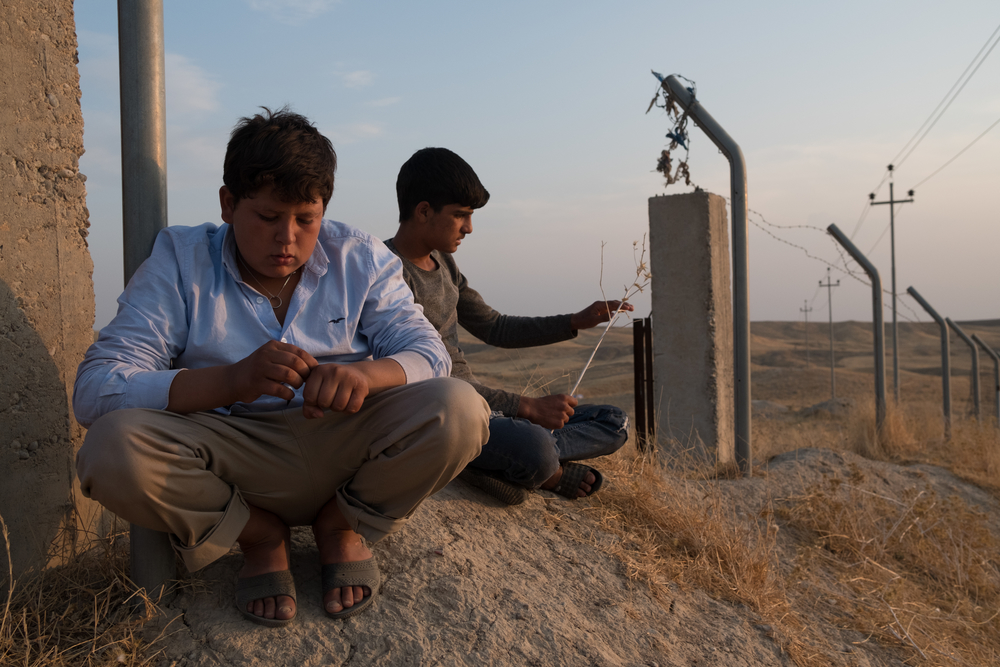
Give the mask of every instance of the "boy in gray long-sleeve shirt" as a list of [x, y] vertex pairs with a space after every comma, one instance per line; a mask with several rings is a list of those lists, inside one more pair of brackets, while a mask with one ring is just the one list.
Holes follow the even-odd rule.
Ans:
[[[452, 376], [470, 382], [494, 410], [490, 423], [490, 438], [481, 455], [471, 463], [465, 478], [507, 503], [515, 504], [527, 498], [526, 489], [544, 488], [573, 499], [595, 493], [603, 482], [599, 471], [573, 461], [609, 454], [620, 448], [627, 439], [628, 421], [624, 411], [612, 406], [578, 405], [576, 398], [564, 394], [530, 397], [488, 387], [477, 382], [458, 344], [458, 324], [489, 345], [510, 348], [544, 345], [576, 337], [578, 330], [607, 322], [620, 302], [598, 301], [578, 313], [543, 317], [504, 316], [488, 306], [478, 292], [469, 286], [452, 256], [465, 236], [472, 232], [471, 218], [474, 210], [486, 204], [490, 196], [470, 166], [459, 156], [444, 148], [424, 148], [413, 155], [401, 168], [396, 184], [401, 223], [395, 237], [385, 243], [403, 261], [403, 276], [430, 322], [437, 328], [452, 359]], [[628, 303], [622, 309], [633, 310]]]

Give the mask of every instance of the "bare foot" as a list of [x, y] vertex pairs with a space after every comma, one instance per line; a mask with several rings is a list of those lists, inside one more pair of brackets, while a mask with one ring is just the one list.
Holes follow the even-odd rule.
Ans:
[[[587, 472], [577, 491], [577, 497], [581, 498], [589, 495], [592, 489], [592, 485], [596, 482], [596, 476], [591, 472]], [[551, 490], [557, 486], [563, 474], [563, 469], [561, 466], [553, 476], [549, 478], [546, 482], [542, 484], [540, 488], [546, 490]]]
[[[238, 538], [238, 543], [244, 555], [244, 564], [238, 575], [241, 579], [289, 569], [290, 551], [290, 531], [287, 525], [274, 514], [248, 504], [250, 511], [250, 518]], [[247, 605], [246, 611], [262, 618], [285, 620], [294, 617], [296, 609], [295, 600], [289, 596], [282, 595], [250, 601]]]
[[[365, 544], [360, 535], [351, 529], [336, 504], [336, 499], [332, 499], [321, 511], [312, 527], [313, 532], [319, 551], [322, 565], [362, 561], [371, 558], [372, 554]], [[326, 612], [336, 613], [353, 606], [372, 594], [371, 589], [367, 586], [346, 586], [325, 591], [323, 601]]]

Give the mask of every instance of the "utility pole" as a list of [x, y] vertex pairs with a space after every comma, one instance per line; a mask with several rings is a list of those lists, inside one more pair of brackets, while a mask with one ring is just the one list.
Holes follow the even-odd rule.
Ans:
[[836, 400], [835, 379], [835, 369], [834, 342], [832, 310], [832, 288], [838, 286], [840, 282], [838, 278], [836, 283], [831, 282], [830, 272], [830, 268], [827, 268], [827, 282], [824, 284], [822, 280], [818, 282], [820, 287], [827, 287], [828, 291], [829, 317], [830, 358], [831, 384], [831, 390], [832, 400]]
[[808, 313], [814, 310], [808, 306], [808, 300], [804, 300], [804, 307], [799, 309], [801, 313], [802, 311], [805, 315], [805, 340], [806, 362], [806, 368], [810, 367], [809, 366], [809, 357], [808, 334]]
[[[895, 399], [898, 404], [900, 397], [900, 390], [898, 346], [897, 300], [895, 254], [894, 214], [895, 204], [902, 203], [913, 203], [914, 190], [910, 190], [908, 194], [910, 198], [903, 200], [894, 200], [893, 183], [890, 179], [890, 201], [874, 202], [875, 194], [870, 192], [871, 205], [879, 205], [886, 204], [890, 205], [890, 232], [891, 254], [891, 277], [892, 301], [892, 312], [893, 320], [892, 324], [893, 352], [893, 375]], [[891, 164], [887, 166], [891, 176], [894, 168]]]

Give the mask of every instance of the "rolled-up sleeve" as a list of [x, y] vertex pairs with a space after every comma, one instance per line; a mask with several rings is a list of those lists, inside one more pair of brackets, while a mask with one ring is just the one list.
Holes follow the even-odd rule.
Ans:
[[141, 407], [163, 409], [168, 405], [170, 384], [178, 371], [170, 368], [171, 361], [180, 353], [187, 334], [187, 315], [173, 241], [168, 234], [161, 233], [157, 238], [151, 257], [136, 272], [118, 301], [118, 313], [109, 325], [102, 330], [98, 339], [89, 349], [78, 369], [73, 391], [73, 408], [77, 421], [87, 427], [104, 414], [118, 409]]

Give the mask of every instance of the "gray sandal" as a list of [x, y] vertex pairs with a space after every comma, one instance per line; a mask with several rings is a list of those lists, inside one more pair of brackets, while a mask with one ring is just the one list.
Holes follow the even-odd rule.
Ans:
[[572, 462], [563, 464], [563, 472], [557, 485], [551, 491], [570, 499], [575, 500], [579, 498], [578, 493], [581, 483], [585, 480], [587, 473], [592, 473], [596, 481], [591, 485], [591, 490], [586, 496], [594, 495], [603, 485], [603, 477], [599, 471], [589, 466]]
[[499, 474], [467, 466], [457, 477], [463, 481], [482, 490], [493, 497], [508, 505], [517, 505], [523, 503], [528, 497], [530, 493], [529, 489], [509, 482], [500, 477]]
[[378, 591], [380, 580], [380, 573], [374, 557], [361, 561], [322, 565], [322, 589], [325, 594], [332, 589], [353, 586], [367, 586], [372, 590], [370, 594], [352, 606], [339, 612], [327, 612], [324, 604], [324, 611], [328, 617], [336, 619], [344, 619], [363, 611], [372, 604]]
[[293, 576], [289, 570], [283, 570], [237, 580], [235, 592], [235, 603], [242, 615], [253, 622], [262, 625], [272, 627], [281, 627], [289, 624], [294, 620], [295, 616], [289, 619], [270, 619], [259, 616], [247, 611], [247, 604], [252, 601], [269, 597], [288, 596], [297, 602]]

